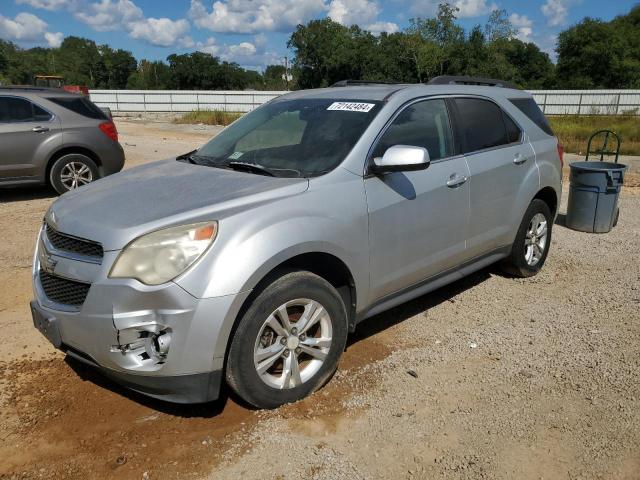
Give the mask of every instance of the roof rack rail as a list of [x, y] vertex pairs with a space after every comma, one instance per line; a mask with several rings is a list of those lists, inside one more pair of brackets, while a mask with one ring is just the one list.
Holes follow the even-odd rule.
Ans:
[[51, 87], [43, 87], [24, 85], [25, 86], [17, 85], [6, 85], [4, 86], [0, 85], [0, 90], [20, 90], [41, 91], [45, 91], [58, 92], [65, 90], [61, 88]]
[[521, 89], [512, 83], [498, 79], [485, 78], [481, 77], [463, 76], [437, 76], [427, 82], [428, 85], [440, 85], [455, 84], [472, 85], [487, 86], [517, 89]]
[[396, 85], [396, 82], [374, 81], [360, 80], [356, 80], [346, 79], [348, 80], [343, 80], [336, 82], [330, 86], [331, 88], [338, 87], [344, 87], [354, 85]]

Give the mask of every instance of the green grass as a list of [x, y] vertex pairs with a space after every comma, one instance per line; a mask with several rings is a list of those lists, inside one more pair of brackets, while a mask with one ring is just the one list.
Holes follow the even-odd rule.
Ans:
[[[609, 116], [599, 115], [573, 115], [553, 116], [549, 115], [547, 118], [567, 153], [586, 154], [588, 140], [590, 135], [596, 131], [605, 129], [612, 130], [620, 136], [620, 154], [627, 155], [640, 155], [640, 116], [624, 115]], [[598, 144], [594, 138], [594, 145], [599, 149], [602, 145], [602, 139]], [[610, 143], [608, 149], [615, 147], [615, 142]]]
[[230, 112], [215, 110], [194, 110], [196, 111], [189, 112], [174, 120], [174, 123], [181, 124], [202, 124], [227, 126], [244, 114], [237, 112]]

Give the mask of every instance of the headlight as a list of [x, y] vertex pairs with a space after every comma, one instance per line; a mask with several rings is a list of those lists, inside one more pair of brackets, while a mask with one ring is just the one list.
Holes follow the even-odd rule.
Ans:
[[137, 238], [124, 248], [118, 257], [109, 275], [110, 278], [134, 278], [148, 285], [157, 285], [170, 281], [188, 269], [207, 249], [213, 242], [217, 234], [217, 222], [204, 222], [188, 225], [168, 228], [149, 233]]

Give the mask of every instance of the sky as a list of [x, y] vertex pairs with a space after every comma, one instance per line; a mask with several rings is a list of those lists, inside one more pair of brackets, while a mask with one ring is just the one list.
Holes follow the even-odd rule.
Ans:
[[[98, 43], [128, 50], [138, 59], [164, 60], [169, 54], [203, 51], [250, 68], [261, 70], [268, 64], [283, 64], [285, 56], [291, 57], [292, 53], [286, 49], [286, 43], [297, 24], [326, 17], [345, 25], [356, 24], [375, 33], [399, 31], [407, 27], [410, 17], [433, 17], [439, 4], [445, 0], [138, 0], [0, 0], [0, 38], [11, 41], [24, 48], [36, 46], [59, 46], [64, 37], [73, 35], [89, 38]], [[493, 9], [505, 9], [520, 39], [533, 42], [555, 59], [554, 47], [558, 33], [587, 16], [609, 20], [615, 16], [628, 12], [638, 0], [608, 0], [604, 9], [602, 0], [536, 0], [521, 2], [510, 0], [448, 0], [458, 8], [458, 22], [468, 30], [477, 24], [484, 24]]]

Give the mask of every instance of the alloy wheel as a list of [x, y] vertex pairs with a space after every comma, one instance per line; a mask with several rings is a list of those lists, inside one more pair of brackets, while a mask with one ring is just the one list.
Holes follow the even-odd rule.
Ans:
[[305, 298], [287, 301], [270, 314], [261, 327], [254, 346], [254, 365], [261, 380], [272, 388], [281, 389], [295, 388], [309, 380], [320, 370], [326, 358], [332, 343], [332, 321], [327, 311], [319, 302]]
[[92, 182], [93, 176], [90, 168], [85, 163], [72, 161], [64, 165], [60, 173], [60, 181], [67, 190], [71, 190]]
[[525, 238], [525, 250], [524, 254], [525, 260], [529, 266], [534, 266], [540, 261], [544, 254], [547, 242], [548, 230], [546, 217], [541, 213], [537, 213], [532, 218], [529, 224]]

